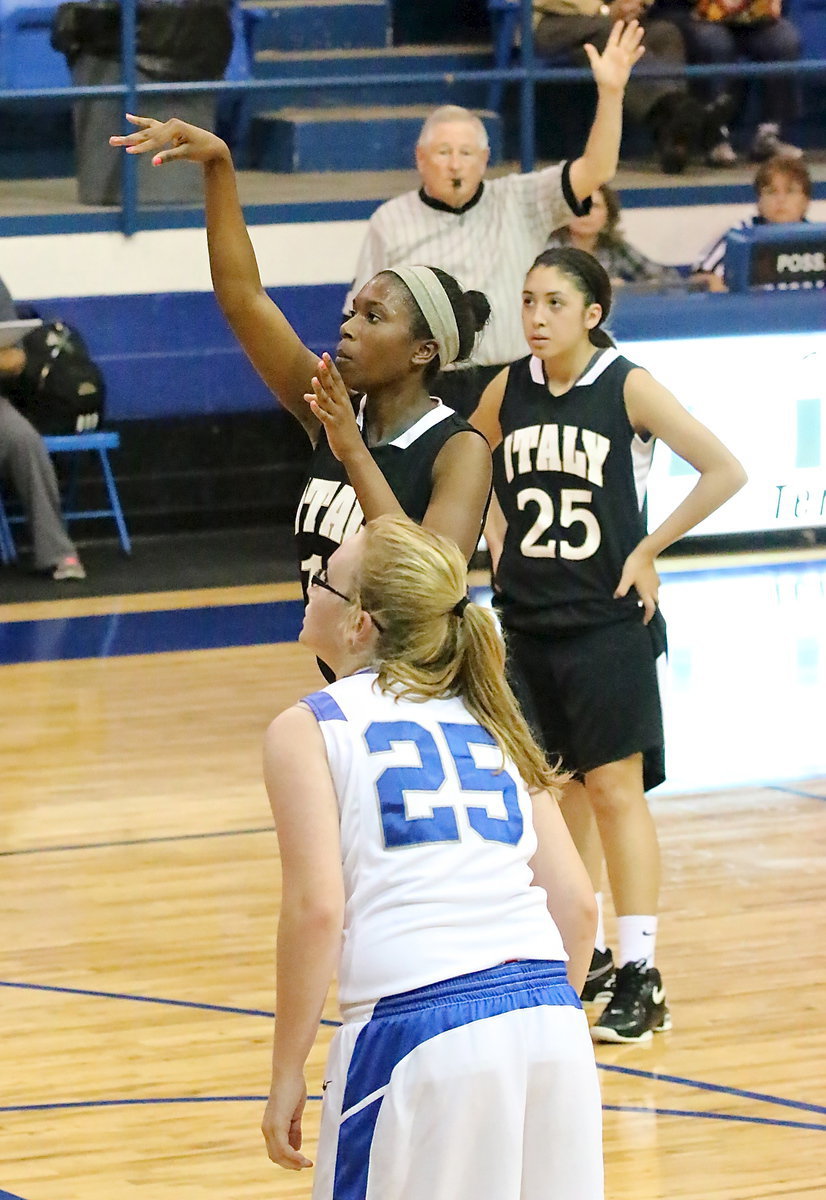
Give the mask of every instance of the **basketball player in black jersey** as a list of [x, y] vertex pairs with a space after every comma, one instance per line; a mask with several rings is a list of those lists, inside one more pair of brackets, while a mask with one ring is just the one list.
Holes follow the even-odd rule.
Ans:
[[[608, 984], [609, 1003], [591, 1030], [595, 1041], [644, 1041], [671, 1025], [661, 978], [654, 964], [660, 868], [658, 840], [644, 792], [664, 779], [663, 730], [655, 660], [665, 648], [664, 623], [659, 613], [656, 556], [730, 498], [746, 481], [741, 465], [712, 433], [688, 413], [662, 384], [621, 356], [602, 326], [611, 308], [611, 284], [605, 271], [593, 256], [570, 247], [540, 254], [525, 280], [522, 324], [532, 354], [500, 373], [488, 387], [472, 419], [494, 450], [494, 481], [498, 510], [488, 529], [511, 667], [523, 704], [549, 755], [557, 755], [576, 778], [567, 786], [563, 810], [599, 897], [603, 851], [618, 920], [619, 950], [617, 973], [600, 930], [585, 998], [594, 998]], [[656, 437], [700, 472], [694, 488], [658, 528], [647, 534], [644, 512], [645, 482]]]
[[[362, 288], [343, 324], [335, 361], [326, 353], [321, 360], [305, 345], [261, 285], [257, 264], [238, 198], [232, 160], [226, 144], [213, 134], [175, 119], [162, 124], [150, 118], [128, 116], [137, 132], [109, 139], [128, 153], [151, 153], [156, 166], [177, 160], [197, 161], [203, 165], [210, 268], [218, 303], [253, 365], [284, 407], [298, 419], [314, 446], [308, 481], [295, 518], [298, 550], [305, 595], [312, 577], [323, 570], [332, 551], [367, 520], [383, 514], [403, 514], [455, 540], [469, 560], [478, 542], [491, 485], [491, 458], [485, 439], [465, 421], [429, 394], [429, 383], [446, 363], [467, 358], [491, 310], [481, 292], [464, 292], [450, 275], [430, 268], [400, 267], [380, 273]], [[363, 395], [356, 414], [352, 396]]]

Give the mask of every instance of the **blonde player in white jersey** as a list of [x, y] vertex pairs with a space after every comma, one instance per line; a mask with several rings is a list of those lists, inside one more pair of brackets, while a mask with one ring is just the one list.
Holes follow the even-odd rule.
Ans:
[[313, 1165], [301, 1151], [301, 1122], [307, 1095], [303, 1067], [313, 1045], [331, 977], [337, 972], [342, 1019], [327, 1061], [313, 1200], [602, 1200], [601, 1100], [592, 1046], [578, 996], [590, 962], [596, 914], [593, 890], [556, 805], [556, 776], [533, 741], [503, 676], [503, 647], [490, 612], [468, 601], [465, 559], [454, 543], [399, 516], [373, 520], [332, 554], [326, 575], [314, 577], [300, 641], [333, 666], [338, 680], [275, 718], [265, 737], [265, 777], [276, 824], [283, 870], [272, 1083], [262, 1126], [271, 1160], [296, 1171]]

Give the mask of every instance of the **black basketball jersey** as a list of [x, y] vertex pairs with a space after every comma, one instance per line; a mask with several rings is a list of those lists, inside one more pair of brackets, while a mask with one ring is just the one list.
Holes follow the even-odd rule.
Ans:
[[[302, 586], [306, 595], [310, 575], [325, 566], [330, 556], [338, 546], [358, 531], [363, 522], [362, 510], [344, 467], [330, 449], [323, 427], [310, 462], [309, 476], [296, 513], [295, 530]], [[449, 407], [438, 404], [391, 442], [370, 448], [370, 454], [379, 467], [406, 515], [420, 524], [431, 499], [433, 466], [441, 449], [453, 435], [466, 431], [479, 433]]]
[[562, 633], [639, 616], [639, 597], [633, 588], [625, 599], [613, 599], [625, 560], [646, 533], [643, 500], [655, 439], [644, 441], [635, 434], [627, 416], [623, 393], [625, 380], [634, 365], [612, 348], [600, 352], [569, 392], [557, 397], [549, 393], [541, 360], [529, 356], [510, 368], [500, 413], [503, 440], [494, 453], [494, 486], [508, 525], [496, 579], [502, 593], [498, 604], [504, 625], [529, 633]]

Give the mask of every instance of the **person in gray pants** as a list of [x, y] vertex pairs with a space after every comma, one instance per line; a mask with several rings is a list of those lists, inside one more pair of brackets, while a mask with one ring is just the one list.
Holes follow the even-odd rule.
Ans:
[[[53, 466], [41, 436], [33, 426], [2, 393], [4, 382], [19, 375], [25, 365], [25, 352], [19, 345], [0, 349], [0, 477], [9, 480], [25, 512], [31, 535], [34, 565], [37, 570], [50, 572], [56, 581], [85, 578], [85, 572], [74, 544], [69, 537], [62, 515], [58, 486]], [[5, 284], [0, 279], [0, 321], [16, 319], [16, 311]]]

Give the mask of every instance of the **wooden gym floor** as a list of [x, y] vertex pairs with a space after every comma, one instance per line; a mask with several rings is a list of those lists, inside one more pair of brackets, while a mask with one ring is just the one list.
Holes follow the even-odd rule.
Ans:
[[[268, 1079], [279, 864], [260, 772], [260, 739], [271, 716], [319, 683], [311, 657], [293, 643], [301, 612], [290, 583], [239, 588], [52, 601], [0, 606], [0, 892], [4, 919], [0, 964], [4, 1043], [0, 1113], [0, 1200], [265, 1200], [309, 1198], [311, 1181], [271, 1166], [258, 1130]], [[668, 989], [675, 1028], [646, 1046], [597, 1047], [605, 1112], [607, 1195], [612, 1200], [740, 1200], [824, 1195], [824, 917], [826, 913], [826, 557], [817, 551], [763, 563], [745, 558], [665, 563], [662, 600], [672, 639], [667, 711], [670, 781], [651, 799], [663, 840], [664, 883], [659, 960]], [[332, 996], [308, 1075], [307, 1145], [312, 1157], [318, 1119], [322, 1063], [337, 1011]]]

